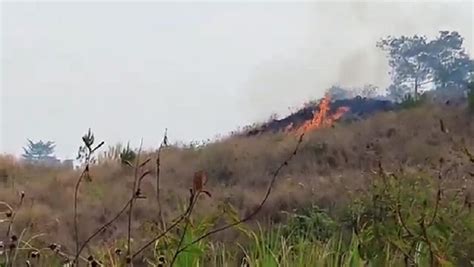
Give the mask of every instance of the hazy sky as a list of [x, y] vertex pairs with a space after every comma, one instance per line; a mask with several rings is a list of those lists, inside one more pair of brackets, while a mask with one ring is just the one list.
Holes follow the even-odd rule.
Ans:
[[57, 144], [57, 155], [62, 158], [75, 156], [82, 134], [91, 126], [98, 138], [111, 145], [120, 141], [138, 145], [142, 136], [146, 147], [157, 146], [164, 130], [168, 128], [170, 141], [186, 141], [206, 139], [267, 118], [271, 113], [288, 114], [288, 107], [296, 107], [313, 98], [320, 97], [331, 84], [354, 86], [371, 83], [384, 87], [388, 82], [386, 58], [374, 45], [381, 36], [402, 34], [411, 35], [416, 33], [434, 36], [440, 30], [458, 30], [465, 38], [465, 47], [473, 52], [473, 1], [452, 3], [448, 2], [385, 3], [352, 1], [333, 3], [328, 2], [280, 3], [261, 2], [205, 3], [167, 3], [163, 2], [131, 3], [96, 2], [74, 3], [27, 3], [1, 2], [1, 111], [0, 152], [19, 154], [27, 138], [54, 140]]

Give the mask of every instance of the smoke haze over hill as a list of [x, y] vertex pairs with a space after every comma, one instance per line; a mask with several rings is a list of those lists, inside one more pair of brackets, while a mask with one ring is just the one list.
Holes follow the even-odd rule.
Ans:
[[168, 127], [171, 140], [190, 140], [211, 138], [217, 134], [224, 134], [240, 126], [265, 119], [272, 113], [288, 114], [288, 107], [298, 106], [311, 99], [321, 97], [325, 89], [334, 84], [357, 86], [370, 83], [383, 87], [389, 84], [388, 67], [384, 54], [375, 47], [377, 40], [388, 35], [403, 35], [424, 34], [434, 37], [439, 30], [457, 30], [464, 38], [467, 51], [473, 52], [473, 2], [447, 2], [387, 3], [350, 1], [343, 3], [243, 3], [239, 4], [215, 3], [123, 3], [119, 4], [69, 3], [2, 3], [1, 33], [1, 121], [0, 152], [19, 154], [27, 138], [56, 141], [58, 157], [72, 157], [80, 143], [80, 136], [90, 127], [109, 144], [131, 140], [135, 146], [143, 136], [145, 146], [157, 146], [164, 129]]

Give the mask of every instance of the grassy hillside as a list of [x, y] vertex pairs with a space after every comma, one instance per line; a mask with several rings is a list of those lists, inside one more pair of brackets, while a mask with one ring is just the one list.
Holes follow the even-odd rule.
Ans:
[[[474, 217], [471, 209], [473, 192], [473, 160], [468, 151], [474, 151], [474, 121], [464, 107], [424, 105], [420, 107], [396, 112], [379, 113], [367, 120], [318, 130], [305, 135], [296, 154], [287, 164], [283, 164], [298, 144], [298, 136], [290, 134], [272, 134], [249, 137], [232, 137], [200, 147], [164, 147], [160, 153], [160, 194], [163, 218], [168, 228], [186, 209], [195, 171], [206, 170], [209, 178], [205, 188], [212, 196], [200, 196], [190, 215], [176, 223], [176, 227], [131, 259], [136, 266], [165, 266], [174, 261], [176, 266], [316, 266], [368, 266], [395, 266], [414, 264], [419, 266], [442, 265], [469, 266], [474, 259]], [[13, 266], [22, 266], [27, 259], [32, 266], [52, 266], [75, 254], [74, 217], [74, 191], [81, 170], [56, 169], [22, 164], [12, 157], [2, 156], [0, 160], [0, 200], [4, 202], [0, 210], [0, 234], [3, 244], [0, 266], [15, 262]], [[117, 215], [129, 201], [135, 178], [148, 171], [140, 185], [140, 198], [135, 198], [130, 227], [128, 211], [121, 214], [86, 245], [79, 261], [85, 267], [88, 255], [108, 266], [126, 266], [128, 249], [133, 253], [162, 232], [162, 219], [159, 214], [156, 193], [156, 151], [145, 151], [140, 154], [139, 164], [151, 160], [138, 169], [111, 159], [89, 167], [90, 178], [80, 184], [77, 205], [78, 239], [81, 244], [97, 229]], [[244, 223], [200, 240], [176, 255], [175, 251], [211, 229], [242, 218], [258, 209], [273, 178], [277, 178], [270, 195], [257, 214]], [[41, 254], [40, 258], [31, 256], [37, 251]], [[51, 243], [61, 245], [50, 250]], [[274, 175], [279, 166], [282, 171]], [[20, 240], [11, 240], [13, 235]]]

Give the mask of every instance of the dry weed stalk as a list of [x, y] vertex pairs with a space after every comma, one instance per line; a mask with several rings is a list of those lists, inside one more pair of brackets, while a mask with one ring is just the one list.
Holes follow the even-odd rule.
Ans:
[[26, 230], [24, 229], [19, 237], [13, 233], [13, 228], [16, 215], [19, 209], [21, 208], [24, 201], [25, 194], [22, 190], [19, 197], [19, 202], [14, 209], [10, 204], [0, 201], [0, 205], [5, 207], [8, 211], [4, 212], [6, 219], [0, 221], [0, 223], [4, 222], [8, 222], [7, 229], [5, 235], [5, 239], [10, 243], [5, 248], [5, 244], [0, 240], [1, 245], [0, 250], [0, 255], [4, 253], [5, 255], [5, 263], [4, 261], [5, 266], [13, 266], [18, 252], [18, 243], [21, 239]]
[[[92, 240], [115, 222], [123, 214], [128, 210], [127, 240], [127, 255], [126, 260], [127, 264], [131, 264], [132, 256], [131, 258], [132, 250], [131, 246], [132, 234], [132, 227], [131, 227], [133, 216], [133, 204], [136, 199], [144, 198], [140, 188], [143, 179], [150, 174], [149, 170], [142, 170], [152, 159], [148, 159], [143, 162], [140, 162], [140, 158], [142, 147], [142, 141], [136, 158], [135, 167], [126, 159], [122, 159], [122, 162], [127, 166], [134, 168], [134, 179], [130, 198], [119, 212], [111, 219], [105, 223], [92, 233], [82, 244], [77, 246], [76, 252], [73, 263], [76, 264], [82, 252], [85, 248]], [[79, 180], [88, 173], [89, 168], [87, 162], [89, 162], [91, 158], [91, 152], [94, 152], [98, 147], [92, 150], [86, 149], [86, 172], [83, 172]], [[165, 134], [164, 140], [162, 145], [166, 145], [167, 139], [166, 132]], [[92, 145], [84, 141], [86, 144], [86, 148]], [[94, 136], [89, 132], [89, 139]], [[83, 138], [83, 140], [88, 140], [88, 138]]]
[[9, 238], [12, 231], [14, 221], [18, 211], [21, 207], [24, 201], [25, 193], [22, 191], [20, 194], [20, 199], [16, 209], [11, 211], [12, 212], [11, 217], [7, 230], [6, 237]]
[[93, 154], [102, 146], [105, 144], [103, 141], [94, 147], [94, 143], [95, 139], [93, 134], [90, 128], [88, 131], [82, 138], [84, 145], [79, 148], [78, 156], [77, 159], [83, 160], [85, 165], [84, 169], [78, 179], [75, 185], [74, 194], [73, 221], [74, 219], [74, 236], [75, 240], [76, 256], [73, 263], [74, 265], [77, 261], [80, 246], [79, 243], [78, 214], [77, 210], [78, 202], [78, 194], [80, 185], [83, 179], [91, 180], [90, 174], [89, 172], [90, 164], [93, 158]]
[[116, 221], [121, 215], [125, 213], [130, 204], [131, 200], [129, 200], [124, 206], [112, 219], [105, 223], [92, 233], [83, 243], [74, 257], [76, 262], [78, 258], [79, 258], [81, 253], [85, 248], [92, 240], [94, 238], [98, 235], [104, 231]]
[[182, 252], [192, 245], [212, 235], [236, 226], [240, 224], [248, 221], [254, 217], [262, 208], [268, 199], [276, 181], [280, 173], [284, 167], [288, 165], [288, 164], [297, 153], [303, 140], [305, 133], [302, 133], [299, 138], [295, 147], [293, 151], [286, 160], [284, 160], [274, 172], [271, 179], [269, 184], [265, 195], [262, 200], [253, 212], [241, 219], [237, 221], [223, 226], [210, 231], [204, 234], [187, 244], [182, 248], [177, 251], [178, 254]]
[[168, 145], [167, 129], [165, 129], [165, 133], [164, 134], [163, 139], [157, 151], [156, 162], [156, 197], [158, 208], [158, 221], [159, 219], [161, 225], [161, 229], [164, 230], [166, 226], [162, 211], [161, 199], [160, 188], [160, 175], [161, 161], [160, 163], [161, 157], [162, 148]]
[[[127, 258], [129, 258], [131, 251], [131, 227], [133, 210], [133, 206], [136, 193], [137, 189], [138, 175], [140, 160], [141, 153], [143, 140], [141, 140], [139, 150], [136, 159], [134, 171], [134, 179], [132, 187], [130, 201], [131, 199], [128, 209], [128, 215], [127, 236]], [[127, 163], [131, 165], [128, 161]]]
[[177, 247], [172, 259], [170, 266], [173, 266], [180, 252], [180, 248], [183, 242], [188, 228], [190, 223], [190, 217], [192, 213], [194, 207], [199, 197], [203, 193], [211, 197], [211, 195], [208, 191], [204, 190], [204, 187], [207, 182], [208, 178], [206, 173], [202, 171], [195, 173], [193, 181], [193, 187], [190, 191], [190, 204], [185, 216], [186, 222]]
[[[426, 244], [430, 267], [439, 264], [439, 260], [443, 258], [433, 236], [429, 234], [432, 227], [436, 227], [435, 223], [440, 219], [440, 211], [443, 198], [443, 193], [445, 190], [443, 186], [444, 177], [448, 176], [449, 172], [456, 170], [457, 165], [445, 166], [445, 162], [444, 158], [440, 158], [437, 170], [437, 177], [435, 193], [433, 197], [433, 204], [429, 207], [427, 201], [422, 202], [419, 218], [415, 218], [416, 223], [409, 226], [401, 211], [402, 205], [401, 193], [403, 189], [401, 181], [405, 174], [402, 168], [400, 177], [396, 174], [387, 172], [379, 160], [377, 175], [382, 178], [382, 185], [380, 193], [373, 194], [373, 200], [374, 210], [376, 210], [378, 203], [385, 193], [389, 194], [391, 184], [390, 180], [395, 182], [396, 190], [396, 195], [392, 204], [392, 208], [395, 214], [396, 222], [401, 230], [403, 238], [407, 238], [411, 241], [408, 246], [408, 251], [407, 251], [395, 243], [388, 240], [395, 247], [404, 254], [407, 265], [416, 264], [416, 255], [420, 253], [417, 247], [420, 243]], [[455, 147], [461, 148], [460, 150], [466, 155], [471, 162], [474, 162], [471, 154], [463, 142], [456, 142], [449, 133], [443, 120], [439, 119], [439, 125], [441, 132], [447, 136], [454, 146], [453, 150], [456, 151]], [[376, 216], [372, 217], [374, 226], [378, 223]], [[375, 179], [373, 185], [373, 192], [378, 192], [375, 187]], [[355, 230], [357, 237], [360, 240], [358, 235], [359, 231]]]
[[187, 221], [182, 234], [176, 251], [173, 256], [170, 266], [172, 266], [176, 260], [177, 256], [184, 251], [190, 246], [212, 235], [223, 231], [248, 221], [254, 217], [262, 208], [268, 199], [279, 175], [283, 168], [288, 165], [288, 164], [297, 153], [301, 145], [305, 133], [302, 132], [293, 151], [277, 168], [274, 172], [271, 179], [266, 192], [262, 200], [253, 212], [237, 221], [228, 224], [209, 231], [181, 247], [189, 222], [189, 217], [194, 209], [197, 197], [200, 193], [204, 193], [210, 196], [209, 192], [203, 190], [203, 187], [207, 178], [198, 178], [200, 173], [196, 173], [193, 183], [193, 190], [190, 190], [191, 194], [189, 203], [185, 213], [179, 216], [176, 221], [160, 234], [142, 246], [138, 251], [133, 254], [132, 259], [136, 257], [147, 248], [163, 237], [183, 220], [186, 219]]
[[[127, 258], [126, 256], [127, 263], [131, 263], [131, 257], [132, 250], [131, 246], [132, 234], [132, 224], [133, 212], [134, 204], [135, 200], [142, 198], [145, 198], [141, 192], [141, 183], [144, 178], [150, 174], [150, 171], [146, 170], [142, 172], [141, 170], [152, 160], [149, 158], [143, 162], [140, 162], [140, 158], [142, 150], [142, 146], [143, 140], [141, 140], [140, 147], [136, 159], [134, 170], [134, 179], [130, 198], [128, 208], [128, 214], [127, 237]], [[132, 163], [126, 162], [127, 165], [131, 166]]]
[[[204, 186], [207, 181], [207, 174], [202, 171], [195, 173], [193, 184], [193, 188], [190, 189], [190, 194], [188, 204], [184, 212], [172, 221], [175, 221], [169, 226], [163, 230], [163, 232], [156, 236], [152, 239], [146, 243], [132, 255], [131, 260], [132, 260], [142, 253], [143, 251], [166, 235], [167, 234], [184, 220], [186, 219], [186, 225], [190, 224], [189, 223], [189, 218], [197, 202], [199, 195], [204, 193], [210, 197], [211, 195], [208, 191], [204, 190]], [[180, 241], [176, 252], [174, 258], [175, 260], [179, 252], [179, 247], [182, 244], [186, 230], [184, 230], [180, 238]], [[184, 227], [187, 228], [187, 226]]]
[[[134, 167], [137, 171], [135, 172], [134, 181], [136, 181], [136, 187], [131, 189], [133, 193], [130, 198], [118, 213], [112, 218], [97, 229], [83, 242], [75, 256], [75, 263], [80, 256], [81, 253], [90, 242], [98, 235], [104, 231], [109, 227], [116, 221], [128, 210], [129, 218], [129, 222], [128, 227], [129, 231], [127, 237], [127, 242], [131, 243], [131, 215], [133, 212], [133, 207], [131, 207], [131, 203], [137, 199], [145, 197], [141, 194], [140, 187], [142, 180], [151, 173], [149, 171], [145, 171], [138, 177], [139, 170], [143, 168], [150, 160], [149, 159]], [[132, 166], [131, 162], [125, 161], [126, 165]], [[128, 257], [127, 261], [129, 261], [130, 257]], [[137, 156], [137, 163], [139, 159]]]

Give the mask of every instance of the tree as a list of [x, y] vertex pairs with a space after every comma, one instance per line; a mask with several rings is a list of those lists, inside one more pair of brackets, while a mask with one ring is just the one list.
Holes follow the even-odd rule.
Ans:
[[396, 38], [390, 36], [378, 42], [377, 46], [388, 53], [389, 63], [391, 70], [389, 73], [392, 79], [393, 85], [398, 88], [403, 88], [403, 84], [414, 89], [414, 96], [417, 97], [420, 86], [432, 82], [433, 72], [434, 71], [430, 66], [430, 55], [426, 52], [427, 44], [427, 40], [425, 36], [420, 36], [416, 35], [412, 37], [401, 36]]
[[29, 161], [34, 162], [42, 161], [50, 159], [55, 159], [54, 152], [55, 146], [54, 142], [50, 141], [44, 142], [40, 140], [39, 142], [34, 142], [28, 139], [28, 143], [26, 147], [23, 147], [24, 153], [22, 156], [25, 160]]
[[462, 46], [464, 40], [458, 32], [441, 31], [439, 35], [436, 39], [429, 41], [426, 36], [415, 35], [411, 37], [404, 36], [396, 37], [389, 36], [380, 40], [377, 44], [377, 46], [388, 53], [389, 65], [391, 68], [390, 73], [392, 80], [392, 85], [391, 90], [395, 88], [399, 89], [403, 88], [413, 90], [414, 98], [417, 99], [419, 95], [419, 91], [424, 85], [433, 83], [437, 89], [449, 87], [465, 87], [467, 81], [474, 71], [474, 64], [467, 54]]
[[387, 96], [393, 101], [397, 102], [401, 102], [406, 98], [407, 94], [410, 90], [410, 88], [406, 85], [399, 85], [391, 84], [387, 89]]
[[433, 67], [435, 72], [434, 81], [438, 89], [446, 88], [463, 89], [467, 89], [468, 81], [474, 72], [474, 61], [470, 59], [468, 54], [467, 54], [462, 46], [463, 42], [462, 36], [458, 32], [441, 31], [439, 37], [431, 42], [429, 48], [432, 53], [437, 56], [433, 63]]

